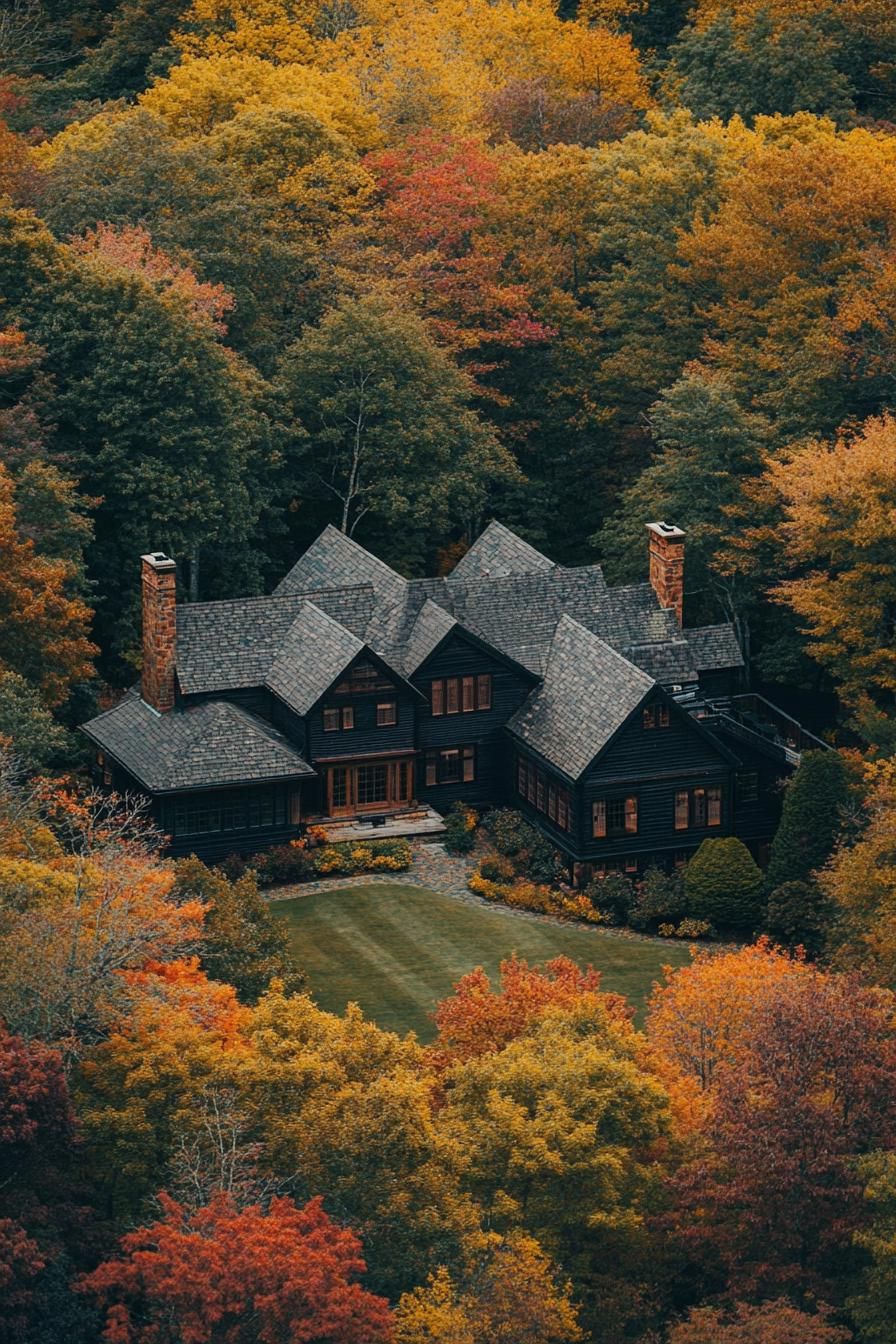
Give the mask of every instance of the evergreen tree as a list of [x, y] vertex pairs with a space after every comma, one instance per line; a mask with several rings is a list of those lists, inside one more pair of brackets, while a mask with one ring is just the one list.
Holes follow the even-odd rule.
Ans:
[[818, 750], [805, 754], [797, 771], [787, 786], [780, 823], [772, 844], [770, 859], [765, 881], [766, 891], [771, 893], [786, 883], [810, 881], [813, 873], [828, 860], [842, 831], [844, 809], [850, 798], [850, 781], [845, 759], [839, 752]]
[[718, 928], [749, 932], [755, 927], [760, 911], [760, 898], [762, 887], [762, 874], [745, 845], [733, 836], [704, 840], [686, 868], [684, 882], [686, 907], [689, 916], [708, 921]]

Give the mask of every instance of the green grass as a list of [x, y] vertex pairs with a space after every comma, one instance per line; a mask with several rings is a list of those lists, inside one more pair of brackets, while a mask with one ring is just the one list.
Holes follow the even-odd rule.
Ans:
[[379, 1026], [401, 1032], [413, 1030], [424, 1040], [432, 1039], [433, 1027], [429, 1014], [462, 975], [480, 964], [494, 980], [501, 960], [515, 952], [534, 964], [565, 954], [584, 967], [590, 964], [603, 973], [603, 988], [625, 994], [640, 1011], [663, 964], [681, 965], [689, 960], [687, 947], [624, 939], [584, 926], [568, 926], [517, 917], [499, 907], [484, 908], [414, 886], [395, 883], [379, 883], [324, 891], [272, 903], [271, 909], [288, 923], [297, 959], [307, 972], [313, 996], [323, 1009], [342, 1014], [348, 1001], [356, 1001]]

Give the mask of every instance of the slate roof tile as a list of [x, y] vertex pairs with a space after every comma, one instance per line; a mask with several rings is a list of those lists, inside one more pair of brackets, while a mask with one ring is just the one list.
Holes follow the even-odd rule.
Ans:
[[309, 776], [315, 773], [285, 737], [264, 721], [237, 706], [224, 701], [209, 701], [160, 715], [132, 693], [116, 706], [83, 726], [84, 732], [102, 749], [107, 752], [149, 790], [156, 793]]
[[449, 582], [467, 582], [475, 578], [496, 577], [552, 570], [556, 567], [551, 560], [497, 521], [492, 521], [459, 561], [449, 576]]
[[364, 642], [313, 603], [307, 600], [302, 602], [296, 617], [283, 638], [264, 683], [299, 716], [307, 714], [338, 676], [364, 648]]
[[577, 779], [654, 686], [654, 680], [569, 616], [562, 615], [557, 625], [546, 662], [544, 679], [510, 721], [509, 731], [572, 779]]
[[701, 671], [736, 668], [744, 666], [743, 655], [732, 626], [727, 623], [689, 629], [684, 633], [692, 652], [695, 666]]

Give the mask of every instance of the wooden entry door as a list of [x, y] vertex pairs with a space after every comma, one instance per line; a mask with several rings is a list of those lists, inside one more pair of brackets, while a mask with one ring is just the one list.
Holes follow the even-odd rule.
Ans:
[[413, 795], [413, 761], [409, 758], [396, 761], [376, 761], [330, 766], [327, 771], [328, 816], [346, 816], [369, 812], [380, 812], [399, 809], [409, 803]]

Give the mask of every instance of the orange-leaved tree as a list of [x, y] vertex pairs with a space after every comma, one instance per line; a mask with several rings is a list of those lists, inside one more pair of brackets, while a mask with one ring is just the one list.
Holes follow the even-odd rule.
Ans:
[[391, 1316], [386, 1301], [367, 1292], [358, 1282], [365, 1269], [360, 1243], [353, 1233], [331, 1221], [317, 1198], [300, 1209], [289, 1197], [274, 1198], [265, 1213], [259, 1205], [240, 1210], [224, 1194], [193, 1214], [163, 1194], [161, 1219], [121, 1239], [121, 1257], [104, 1262], [81, 1282], [84, 1291], [94, 1294], [106, 1314], [103, 1338], [111, 1344], [194, 1344], [201, 1340], [226, 1340], [234, 1344], [276, 1344], [326, 1340], [330, 1344], [384, 1344], [392, 1338]]
[[[434, 1015], [438, 1033], [430, 1053], [432, 1062], [441, 1069], [501, 1049], [525, 1032], [550, 1007], [571, 1007], [584, 997], [600, 994], [601, 975], [592, 968], [582, 971], [570, 958], [558, 957], [539, 968], [514, 955], [500, 964], [500, 989], [494, 989], [488, 976], [480, 966], [461, 978], [454, 987], [454, 992], [439, 1003]], [[604, 1002], [620, 1018], [627, 1016], [625, 1001], [617, 995], [601, 995]]]

